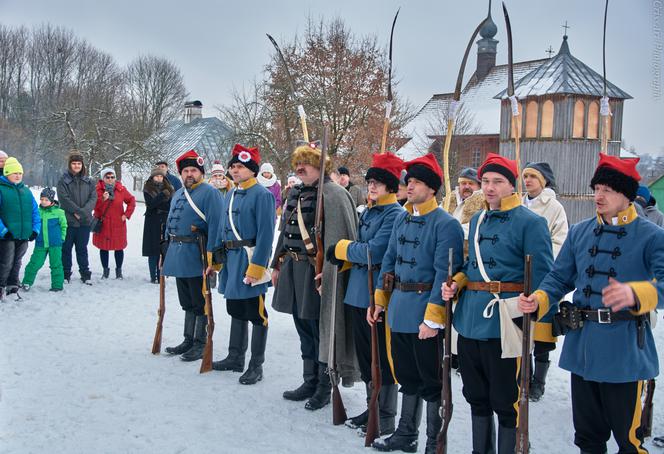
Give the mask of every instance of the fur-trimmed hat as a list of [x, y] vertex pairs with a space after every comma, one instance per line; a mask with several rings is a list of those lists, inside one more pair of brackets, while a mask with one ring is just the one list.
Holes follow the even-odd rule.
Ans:
[[495, 153], [488, 153], [487, 157], [485, 161], [478, 170], [478, 175], [481, 179], [485, 172], [495, 172], [500, 174], [506, 178], [510, 182], [512, 186], [516, 186], [516, 180], [518, 176], [517, 164], [515, 160], [511, 160]]
[[204, 166], [204, 159], [193, 149], [186, 152], [176, 159], [176, 165], [179, 173], [181, 174], [184, 168], [189, 167], [194, 167], [198, 169], [203, 173], [205, 173]]
[[71, 163], [74, 162], [81, 162], [82, 166], [82, 167], [80, 174], [83, 177], [86, 173], [86, 168], [85, 164], [84, 157], [78, 150], [71, 150], [68, 155], [68, 169], [71, 170]]
[[236, 144], [233, 148], [232, 153], [232, 158], [228, 164], [229, 169], [234, 163], [239, 163], [251, 170], [254, 174], [254, 176], [258, 175], [261, 157], [260, 156], [259, 147], [249, 148], [240, 144]]
[[[311, 142], [308, 144], [300, 145], [295, 148], [291, 157], [291, 165], [294, 170], [298, 164], [307, 164], [320, 169], [320, 160], [321, 154], [320, 145], [316, 142]], [[332, 166], [332, 162], [328, 154], [326, 157], [325, 172], [328, 176], [333, 169]]]
[[394, 193], [398, 192], [399, 178], [404, 167], [404, 163], [402, 159], [390, 152], [385, 152], [387, 153], [373, 155], [372, 165], [367, 171], [365, 178], [366, 181], [373, 179], [386, 185], [388, 191]]
[[163, 170], [157, 167], [156, 167], [152, 169], [150, 176], [151, 178], [155, 176], [160, 175], [163, 177], [166, 177], [166, 171]]
[[406, 184], [410, 178], [415, 178], [423, 182], [436, 192], [439, 190], [442, 184], [443, 173], [435, 157], [432, 153], [428, 153], [428, 154], [405, 163], [405, 167], [407, 171], [405, 178]]
[[591, 182], [590, 187], [594, 190], [596, 184], [602, 184], [610, 187], [614, 190], [623, 194], [632, 202], [636, 197], [641, 177], [636, 168], [639, 159], [622, 159], [602, 153], [600, 153], [599, 161]]

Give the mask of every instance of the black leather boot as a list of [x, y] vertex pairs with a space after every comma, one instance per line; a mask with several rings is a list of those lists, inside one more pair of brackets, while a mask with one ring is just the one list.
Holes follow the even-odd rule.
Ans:
[[268, 326], [258, 325], [253, 325], [252, 331], [251, 348], [251, 357], [247, 371], [239, 378], [239, 383], [247, 385], [255, 384], [263, 379], [263, 371], [262, 364], [264, 363], [268, 329]]
[[298, 401], [302, 401], [308, 399], [314, 395], [318, 382], [318, 375], [319, 365], [316, 361], [308, 359], [303, 359], [303, 383], [297, 388], [293, 390], [288, 390], [283, 393], [283, 398], [287, 400]]
[[196, 317], [192, 312], [186, 310], [184, 321], [184, 339], [182, 343], [174, 347], [168, 347], [165, 349], [166, 353], [173, 355], [178, 355], [183, 353], [189, 350], [193, 345], [193, 337], [195, 325]]
[[395, 418], [397, 413], [398, 395], [398, 385], [394, 384], [389, 385], [382, 385], [379, 394], [379, 417], [380, 435], [382, 436], [392, 434], [395, 430]]
[[377, 450], [382, 452], [401, 450], [401, 451], [413, 453], [417, 451], [418, 443], [418, 430], [422, 413], [422, 402], [418, 395], [413, 395], [403, 394], [401, 414], [398, 426], [395, 432], [385, 439], [379, 439], [373, 442], [372, 447]]
[[245, 356], [248, 346], [248, 322], [243, 320], [232, 318], [230, 332], [228, 354], [226, 358], [212, 363], [212, 369], [220, 371], [226, 371], [243, 372], [245, 363]]
[[102, 279], [108, 279], [110, 274], [110, 269], [108, 268], [103, 268], [102, 271]]
[[442, 425], [442, 420], [440, 414], [440, 401], [436, 401], [434, 402], [427, 402], [427, 410], [426, 414], [427, 420], [427, 426], [426, 433], [427, 437], [425, 450], [425, 454], [436, 454], [437, 441], [437, 437]]
[[[366, 426], [368, 422], [369, 412], [367, 408], [360, 414], [354, 417], [347, 419], [344, 424], [348, 427], [354, 429], [359, 429], [366, 433]], [[367, 398], [366, 396], [367, 405], [369, 402], [371, 397], [372, 391], [371, 385], [369, 383], [365, 384]]]
[[119, 267], [115, 269], [115, 273], [116, 279], [123, 279], [122, 269]]
[[315, 391], [311, 398], [305, 403], [305, 409], [313, 411], [323, 408], [330, 403], [331, 393], [331, 386], [330, 377], [327, 370], [327, 364], [323, 363], [319, 363], [318, 376], [318, 383]]
[[80, 271], [81, 280], [84, 284], [88, 285], [92, 285], [91, 278], [91, 273], [88, 269], [87, 271]]
[[511, 454], [515, 452], [516, 442], [516, 428], [509, 428], [499, 425], [498, 430], [498, 454]]
[[201, 359], [202, 359], [207, 339], [206, 331], [207, 325], [207, 317], [204, 315], [198, 315], [196, 318], [196, 322], [193, 339], [193, 344], [191, 348], [180, 356], [181, 360], [187, 362], [195, 361]]
[[472, 439], [473, 449], [472, 454], [495, 454], [495, 438], [494, 421], [493, 416], [479, 416], [471, 415], [472, 429]]
[[549, 369], [550, 361], [540, 361], [536, 359], [534, 362], [534, 373], [530, 385], [530, 390], [529, 397], [531, 401], [536, 402], [540, 400], [543, 396], [545, 389], [546, 377]]

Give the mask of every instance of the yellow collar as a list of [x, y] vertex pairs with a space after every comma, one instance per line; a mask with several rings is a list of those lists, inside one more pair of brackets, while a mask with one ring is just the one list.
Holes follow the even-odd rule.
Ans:
[[[633, 203], [630, 203], [627, 209], [622, 211], [618, 212], [615, 218], [612, 219], [616, 220], [615, 225], [625, 225], [631, 223], [639, 216]], [[606, 224], [603, 218], [597, 213], [597, 220], [599, 224]]]
[[435, 198], [436, 197], [431, 197], [430, 199], [415, 207], [409, 201], [403, 206], [409, 213], [413, 214], [415, 208], [417, 209], [418, 215], [423, 216], [428, 214], [439, 207]]
[[238, 183], [238, 188], [241, 189], [246, 190], [257, 184], [257, 179], [252, 177], [242, 182]]
[[371, 201], [368, 203], [368, 207], [371, 208], [375, 206], [380, 206], [392, 204], [397, 203], [396, 194], [392, 193], [389, 193], [382, 196], [380, 196], [376, 202]]
[[[518, 193], [513, 193], [513, 194], [502, 199], [501, 200], [501, 205], [499, 211], [507, 211], [515, 208], [522, 205], [521, 198]], [[488, 212], [491, 209], [485, 199], [484, 204], [485, 208]]]
[[189, 192], [191, 192], [199, 186], [204, 183], [204, 180], [202, 178], [201, 181], [194, 183], [190, 189], [189, 188]]

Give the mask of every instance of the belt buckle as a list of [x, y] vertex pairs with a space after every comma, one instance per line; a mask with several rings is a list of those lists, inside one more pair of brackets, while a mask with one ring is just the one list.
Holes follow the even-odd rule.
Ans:
[[487, 284], [489, 284], [489, 292], [492, 293], [500, 293], [501, 287], [501, 282], [499, 281], [491, 281]]
[[599, 308], [601, 309], [597, 309], [597, 311], [598, 323], [603, 324], [610, 324], [611, 322], [611, 310], [608, 308]]

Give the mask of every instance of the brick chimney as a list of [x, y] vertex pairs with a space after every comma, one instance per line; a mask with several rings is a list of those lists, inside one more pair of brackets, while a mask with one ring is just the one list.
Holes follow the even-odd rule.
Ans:
[[185, 103], [184, 108], [185, 106], [184, 119], [184, 123], [187, 124], [191, 123], [193, 120], [197, 119], [202, 118], [202, 110], [203, 106], [201, 102], [197, 100], [191, 101]]

